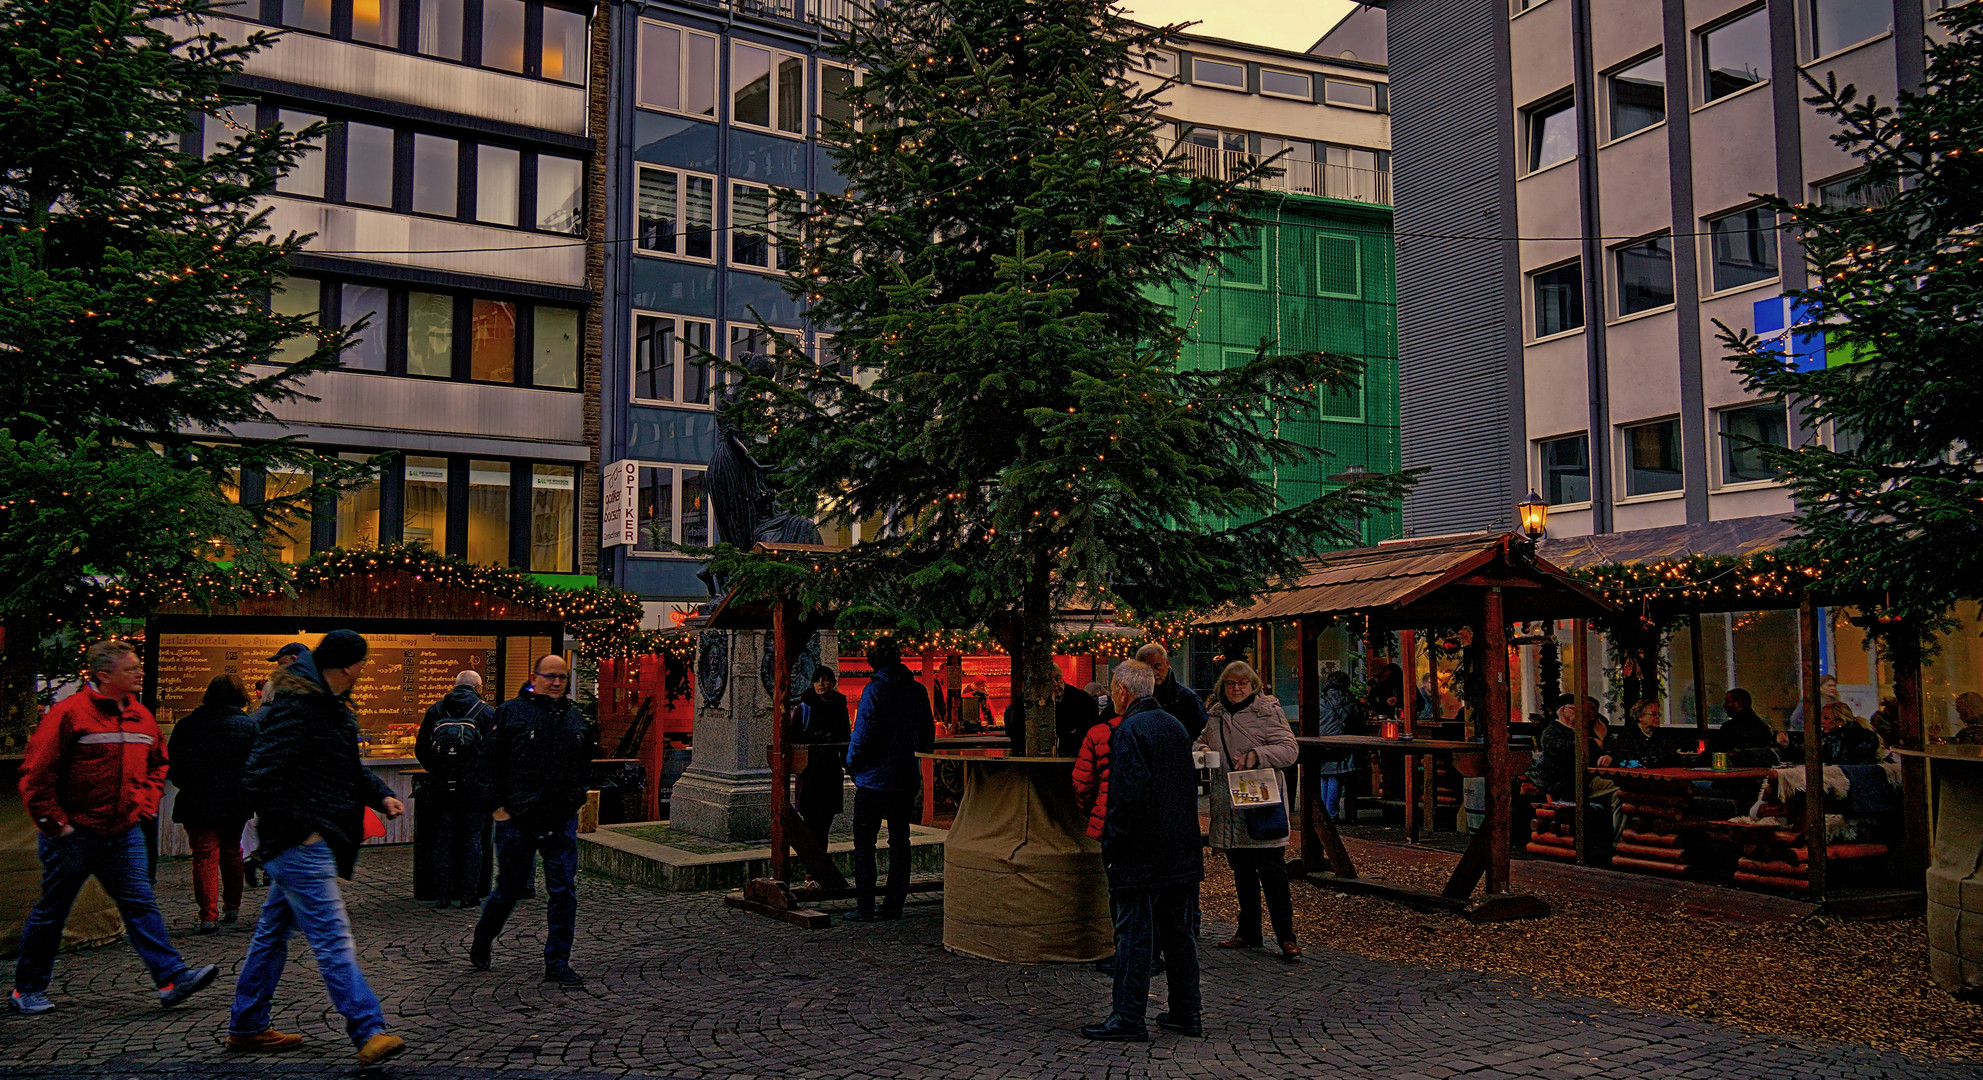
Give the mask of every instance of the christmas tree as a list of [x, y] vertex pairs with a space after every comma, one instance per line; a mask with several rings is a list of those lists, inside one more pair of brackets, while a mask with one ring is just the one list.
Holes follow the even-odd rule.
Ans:
[[1816, 92], [1806, 100], [1840, 125], [1832, 140], [1866, 165], [1841, 205], [1764, 200], [1803, 245], [1812, 284], [1792, 297], [1823, 330], [1828, 367], [1802, 363], [1782, 344], [1723, 327], [1723, 335], [1751, 389], [1800, 403], [1808, 429], [1788, 447], [1756, 447], [1793, 489], [1802, 536], [1824, 563], [1827, 586], [1880, 598], [1891, 615], [1936, 616], [1957, 598], [1978, 596], [1983, 576], [1983, 379], [1976, 368], [1983, 355], [1983, 69], [1983, 6], [1970, 4], [1940, 14], [1950, 40], [1931, 44], [1924, 85], [1920, 93], [1902, 92], [1893, 105], [1859, 97], [1854, 87], [1806, 79]]
[[1011, 654], [1030, 753], [1050, 753], [1061, 676], [1051, 662], [1056, 613], [1064, 607], [1125, 607], [1147, 615], [1207, 607], [1253, 594], [1321, 548], [1356, 542], [1362, 518], [1401, 497], [1407, 477], [1370, 474], [1299, 505], [1282, 505], [1271, 470], [1315, 460], [1319, 452], [1277, 436], [1275, 420], [1313, 414], [1325, 389], [1354, 385], [1356, 361], [1317, 353], [1285, 355], [1263, 340], [1252, 361], [1222, 370], [1180, 370], [1186, 333], [1158, 297], [1226, 254], [1238, 255], [1264, 195], [1248, 185], [1269, 162], [1220, 180], [1191, 175], [1165, 145], [1159, 89], [1139, 90], [1129, 74], [1168, 33], [1136, 26], [1103, 0], [956, 0], [881, 6], [848, 33], [835, 58], [859, 70], [826, 128], [845, 195], [779, 196], [775, 225], [793, 276], [790, 290], [835, 337], [818, 364], [780, 342], [774, 375], [744, 379], [738, 412], [790, 510], [868, 526], [845, 553], [797, 558], [747, 554], [749, 537], [732, 537], [713, 565], [728, 584], [841, 611], [842, 626], [988, 627]]
[[[241, 445], [221, 438], [234, 423], [269, 419], [269, 404], [296, 396], [303, 376], [335, 365], [345, 332], [319, 328], [308, 318], [271, 313], [269, 299], [304, 238], [271, 236], [255, 199], [307, 153], [319, 131], [260, 130], [235, 118], [245, 98], [226, 85], [248, 55], [270, 43], [267, 33], [233, 46], [201, 28], [211, 0], [111, 0], [82, 4], [53, 0], [9, 0], [0, 14], [0, 193], [0, 393], [7, 415], [0, 442], [0, 622], [0, 743], [18, 737], [34, 723], [33, 679], [45, 669], [43, 647], [73, 658], [72, 629], [111, 579], [131, 585], [136, 599], [213, 599], [279, 570], [267, 552], [268, 527], [283, 516], [308, 511], [320, 486], [252, 507], [236, 506], [228, 491], [244, 470], [286, 468], [338, 478], [340, 469], [287, 442]], [[186, 132], [194, 121], [232, 126], [203, 156]], [[276, 350], [297, 337], [302, 358], [271, 366]]]

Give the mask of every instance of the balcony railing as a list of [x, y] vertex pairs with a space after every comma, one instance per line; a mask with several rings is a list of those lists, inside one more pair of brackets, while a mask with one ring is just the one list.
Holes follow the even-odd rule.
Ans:
[[829, 30], [844, 30], [861, 20], [868, 9], [880, 0], [685, 0], [689, 3], [722, 11], [730, 11], [762, 17], [775, 18], [818, 24]]
[[[1248, 180], [1248, 186], [1389, 206], [1392, 202], [1391, 179], [1389, 170], [1368, 169], [1283, 157], [1272, 163], [1262, 173]], [[1176, 151], [1192, 174], [1225, 181], [1241, 175], [1261, 161], [1260, 156], [1187, 142], [1176, 145]]]

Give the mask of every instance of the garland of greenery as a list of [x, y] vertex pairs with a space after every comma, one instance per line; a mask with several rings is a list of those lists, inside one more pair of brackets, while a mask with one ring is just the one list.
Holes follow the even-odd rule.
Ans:
[[1732, 609], [1759, 602], [1779, 604], [1797, 601], [1824, 572], [1818, 561], [1807, 552], [1791, 550], [1757, 553], [1743, 556], [1699, 555], [1629, 564], [1613, 563], [1580, 568], [1570, 572], [1612, 602], [1627, 608], [1638, 608], [1657, 622], [1677, 618], [1686, 611], [1726, 604]]

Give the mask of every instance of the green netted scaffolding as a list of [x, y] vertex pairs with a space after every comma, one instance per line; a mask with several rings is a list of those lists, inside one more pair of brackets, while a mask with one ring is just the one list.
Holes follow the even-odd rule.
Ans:
[[[1389, 208], [1288, 193], [1274, 210], [1261, 216], [1267, 223], [1258, 232], [1259, 256], [1252, 258], [1230, 256], [1166, 298], [1189, 333], [1179, 364], [1190, 369], [1222, 368], [1251, 357], [1265, 338], [1287, 352], [1317, 349], [1359, 357], [1365, 364], [1359, 387], [1349, 392], [1319, 391], [1314, 409], [1279, 418], [1281, 434], [1329, 452], [1317, 463], [1283, 471], [1271, 478], [1287, 503], [1309, 500], [1333, 485], [1328, 478], [1359, 466], [1377, 473], [1400, 468], [1399, 408], [1394, 251]], [[1401, 514], [1394, 510], [1365, 523], [1364, 541], [1369, 544], [1401, 535]]]

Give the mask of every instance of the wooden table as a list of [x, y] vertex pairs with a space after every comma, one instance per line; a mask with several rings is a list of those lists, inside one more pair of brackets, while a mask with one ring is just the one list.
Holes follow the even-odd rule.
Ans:
[[1612, 859], [1613, 867], [1674, 876], [1686, 875], [1693, 867], [1682, 841], [1687, 834], [1700, 834], [1711, 821], [1687, 816], [1695, 782], [1707, 780], [1762, 781], [1775, 771], [1765, 767], [1721, 769], [1684, 767], [1638, 768], [1610, 766], [1590, 768], [1591, 775], [1612, 780], [1620, 789], [1621, 812], [1626, 815], [1626, 824]]
[[938, 756], [949, 757], [956, 755], [986, 756], [993, 751], [1009, 752], [1012, 743], [1003, 733], [938, 737], [935, 741], [936, 755], [919, 755], [921, 762], [923, 794], [920, 825], [934, 826], [936, 819], [936, 799], [935, 772]]
[[[1424, 776], [1414, 798], [1409, 787], [1405, 810], [1406, 833], [1409, 841], [1418, 842], [1422, 814], [1424, 829], [1432, 830], [1436, 806], [1435, 755], [1449, 754], [1455, 769], [1462, 777], [1478, 777], [1485, 774], [1485, 746], [1481, 741], [1421, 738], [1397, 739], [1358, 735], [1297, 737], [1305, 763], [1329, 759], [1328, 749], [1358, 749], [1399, 753], [1407, 758], [1406, 778], [1412, 778], [1414, 768], [1409, 759], [1422, 758]], [[1528, 754], [1511, 746], [1510, 769], [1515, 776], [1528, 767]]]

